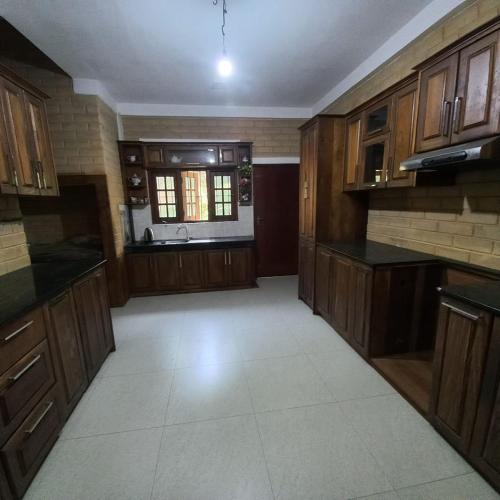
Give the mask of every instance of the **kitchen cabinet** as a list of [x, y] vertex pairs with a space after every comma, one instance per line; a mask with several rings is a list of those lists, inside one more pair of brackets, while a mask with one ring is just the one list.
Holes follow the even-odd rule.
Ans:
[[[136, 293], [145, 293], [155, 291], [157, 287], [155, 279], [154, 260], [154, 256], [150, 254], [129, 254], [127, 257], [127, 271], [130, 290]], [[176, 269], [178, 266], [178, 258], [176, 253], [176, 258]]]
[[146, 167], [164, 167], [166, 164], [166, 147], [162, 145], [147, 145], [144, 149], [145, 163]]
[[82, 346], [73, 295], [71, 290], [67, 290], [47, 304], [45, 315], [46, 322], [49, 332], [49, 340], [51, 345], [56, 372], [61, 383], [64, 405], [64, 417], [68, 416], [74, 408], [88, 386], [88, 382]]
[[361, 135], [361, 114], [356, 114], [346, 120], [346, 141], [344, 187], [345, 192], [346, 190], [358, 190], [358, 184], [360, 165]]
[[253, 286], [255, 282], [255, 273], [254, 252], [253, 248], [242, 248], [170, 251], [150, 253], [131, 253], [127, 255], [127, 265], [131, 292], [135, 295], [153, 295], [157, 293], [174, 293], [214, 289], [237, 288]]
[[420, 93], [416, 134], [416, 151], [421, 152], [486, 137], [500, 132], [500, 124], [498, 117], [500, 110], [500, 59], [499, 40], [500, 32], [496, 23], [473, 35], [460, 40], [446, 52], [421, 64], [419, 68]]
[[156, 288], [161, 291], [174, 291], [180, 289], [179, 260], [179, 254], [176, 252], [168, 252], [164, 253], [160, 253], [149, 259], [154, 261], [154, 267], [153, 272], [156, 277]]
[[348, 321], [349, 317], [349, 286], [352, 261], [350, 259], [334, 254], [333, 257], [333, 274], [331, 282], [330, 300], [331, 308], [330, 312], [331, 322], [336, 331], [348, 341], [350, 337]]
[[19, 78], [7, 68], [0, 67], [0, 104], [0, 131], [3, 137], [0, 141], [2, 157], [0, 164], [0, 182], [1, 192], [9, 194], [58, 196], [58, 185], [49, 134], [47, 117], [44, 100], [47, 96]]
[[496, 487], [500, 489], [500, 317], [496, 316], [494, 320], [482, 386], [472, 441], [470, 455], [473, 462], [489, 479]]
[[114, 345], [108, 301], [103, 268], [99, 268], [73, 285], [73, 292], [75, 299], [76, 308], [88, 379], [91, 381], [97, 373], [108, 354], [114, 349]]
[[301, 238], [299, 240], [299, 291], [298, 289], [299, 298], [312, 308], [314, 299], [314, 284], [315, 262], [314, 254], [315, 252], [315, 244], [307, 239]]
[[299, 236], [312, 239], [315, 235], [315, 214], [316, 178], [317, 174], [316, 161], [318, 134], [318, 125], [316, 124], [303, 131], [301, 139], [301, 159], [299, 177], [300, 181], [299, 192]]
[[224, 166], [233, 166], [238, 164], [238, 154], [236, 146], [232, 145], [220, 145], [219, 148], [219, 165]]
[[401, 187], [414, 186], [416, 181], [416, 173], [403, 170], [400, 167], [401, 162], [411, 156], [413, 151], [413, 145], [414, 129], [416, 120], [417, 88], [417, 82], [415, 81], [395, 92], [393, 98], [393, 107], [392, 130], [387, 171], [387, 187]]
[[433, 425], [458, 449], [464, 453], [468, 453], [477, 411], [482, 380], [491, 330], [492, 319], [491, 315], [481, 310], [447, 297], [441, 299], [434, 357], [432, 393], [431, 397], [430, 416]]
[[366, 109], [363, 114], [363, 137], [365, 140], [378, 135], [387, 133], [391, 130], [392, 110], [393, 100], [391, 96], [377, 102]]
[[358, 189], [370, 189], [380, 187], [385, 187], [389, 160], [389, 148], [390, 134], [386, 134], [368, 139], [362, 143], [360, 163], [360, 176], [358, 180]]
[[316, 275], [315, 282], [316, 310], [325, 320], [330, 321], [330, 286], [332, 267], [332, 263], [333, 257], [332, 252], [322, 247], [317, 247], [316, 254]]

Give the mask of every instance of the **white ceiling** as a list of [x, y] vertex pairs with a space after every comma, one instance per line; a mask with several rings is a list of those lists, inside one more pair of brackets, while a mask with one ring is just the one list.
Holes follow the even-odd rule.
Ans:
[[[0, 14], [26, 36], [75, 79], [81, 79], [81, 89], [97, 88], [111, 100], [126, 104], [122, 109], [143, 109], [137, 104], [174, 105], [177, 115], [184, 105], [298, 108], [310, 112], [330, 96], [335, 97], [335, 89], [379, 51], [385, 59], [410, 40], [405, 40], [412, 31], [412, 21], [420, 19], [417, 35], [458, 4], [462, 0], [227, 0], [227, 49], [235, 67], [234, 74], [223, 82], [216, 73], [216, 63], [221, 53], [221, 2], [214, 7], [211, 0], [0, 0]], [[145, 106], [151, 110], [154, 115], [154, 106]]]

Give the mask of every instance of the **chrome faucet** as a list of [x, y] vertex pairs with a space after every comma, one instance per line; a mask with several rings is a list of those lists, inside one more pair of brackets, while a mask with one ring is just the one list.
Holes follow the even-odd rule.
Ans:
[[189, 241], [190, 239], [189, 232], [188, 228], [186, 224], [178, 224], [177, 227], [176, 234], [177, 234], [183, 229], [185, 230], [186, 234], [186, 240]]

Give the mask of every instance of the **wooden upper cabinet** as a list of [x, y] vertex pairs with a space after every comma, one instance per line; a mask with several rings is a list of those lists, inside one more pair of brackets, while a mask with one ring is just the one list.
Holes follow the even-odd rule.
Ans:
[[459, 143], [495, 134], [500, 132], [500, 48], [499, 43], [500, 31], [496, 31], [465, 48], [460, 52], [457, 89], [454, 104], [452, 129], [452, 143]]
[[389, 97], [377, 102], [365, 110], [363, 114], [363, 138], [366, 139], [377, 135], [386, 133], [390, 131], [392, 118], [391, 110], [392, 106], [392, 96]]
[[17, 189], [13, 159], [9, 144], [5, 119], [6, 117], [2, 100], [0, 95], [0, 193], [7, 194], [13, 194], [17, 193]]
[[29, 125], [28, 128], [30, 133], [32, 157], [32, 161], [36, 170], [36, 175], [39, 175], [41, 184], [40, 191], [42, 195], [46, 195], [53, 196], [58, 195], [58, 187], [49, 134], [44, 102], [40, 99], [30, 94], [25, 93], [26, 107], [28, 114]]
[[384, 134], [365, 141], [362, 143], [359, 171], [358, 189], [369, 189], [386, 186], [387, 171], [389, 162], [389, 152], [390, 134]]
[[344, 174], [344, 190], [353, 190], [358, 189], [360, 152], [361, 140], [361, 115], [357, 115], [348, 119], [346, 125], [345, 165]]
[[236, 146], [232, 145], [223, 145], [219, 147], [219, 165], [226, 165], [230, 166], [233, 165], [237, 165], [238, 161], [238, 157], [237, 150]]
[[11, 159], [13, 164], [15, 180], [17, 184], [17, 190], [19, 194], [37, 194], [39, 188], [31, 158], [27, 117], [23, 90], [6, 79], [1, 80], [1, 88], [5, 122], [7, 129], [7, 137], [10, 145]]
[[313, 239], [315, 235], [315, 222], [316, 196], [317, 162], [318, 128], [317, 123], [302, 131], [301, 150], [300, 177], [299, 196], [299, 236]]
[[479, 397], [491, 329], [491, 315], [445, 297], [441, 301], [434, 358], [432, 395], [430, 413], [431, 421], [461, 452], [468, 453], [479, 402]]
[[413, 149], [413, 137], [416, 112], [417, 81], [409, 85], [396, 92], [393, 98], [393, 107], [392, 130], [388, 167], [387, 183], [388, 187], [392, 187], [413, 186], [415, 183], [416, 173], [405, 171], [400, 169], [401, 162], [411, 156]]
[[166, 152], [164, 147], [160, 145], [149, 145], [145, 147], [145, 165], [148, 167], [161, 167], [166, 165]]
[[455, 95], [455, 91], [458, 68], [458, 52], [420, 72], [420, 92], [416, 134], [416, 151], [420, 152], [440, 148], [449, 145], [451, 136], [451, 129], [452, 107]]

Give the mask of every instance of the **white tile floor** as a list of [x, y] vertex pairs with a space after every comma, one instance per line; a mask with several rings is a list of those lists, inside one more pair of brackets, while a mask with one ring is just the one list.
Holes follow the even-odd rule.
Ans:
[[289, 277], [261, 280], [259, 289], [132, 299], [125, 308], [113, 310], [117, 350], [110, 357], [76, 409], [27, 494], [29, 500], [182, 500], [339, 499], [362, 498], [394, 500], [400, 499], [471, 500], [500, 498], [397, 393], [326, 324], [297, 299], [297, 279]]

